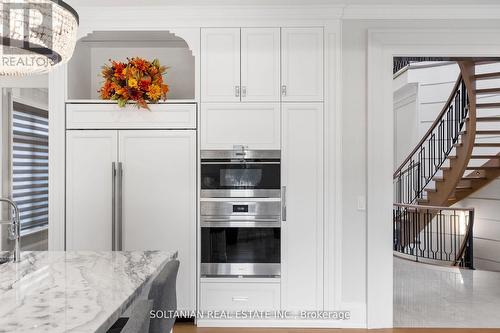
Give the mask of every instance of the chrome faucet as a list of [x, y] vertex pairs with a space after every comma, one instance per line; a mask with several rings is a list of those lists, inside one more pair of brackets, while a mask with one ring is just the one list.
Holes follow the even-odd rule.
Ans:
[[14, 215], [12, 216], [10, 230], [10, 239], [15, 241], [15, 245], [13, 257], [14, 262], [19, 262], [21, 259], [21, 250], [20, 237], [21, 239], [20, 230], [21, 230], [20, 225], [20, 218], [19, 209], [16, 203], [12, 200], [8, 198], [0, 198], [0, 202], [4, 202], [10, 205], [14, 211]]

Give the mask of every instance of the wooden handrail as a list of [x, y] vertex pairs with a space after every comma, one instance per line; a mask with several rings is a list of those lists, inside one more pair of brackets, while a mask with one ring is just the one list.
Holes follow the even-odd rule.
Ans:
[[462, 74], [460, 73], [457, 79], [453, 89], [449, 96], [447, 101], [442, 110], [426, 133], [407, 157], [401, 164], [397, 170], [393, 173], [393, 179], [396, 179], [404, 167], [412, 158], [428, 138], [432, 133], [438, 125], [440, 123], [441, 119], [448, 110], [453, 100], [455, 95], [459, 88], [462, 78]]
[[393, 206], [404, 208], [423, 210], [438, 210], [459, 211], [474, 211], [474, 208], [453, 208], [441, 206], [432, 206], [418, 205], [404, 204], [394, 203]]

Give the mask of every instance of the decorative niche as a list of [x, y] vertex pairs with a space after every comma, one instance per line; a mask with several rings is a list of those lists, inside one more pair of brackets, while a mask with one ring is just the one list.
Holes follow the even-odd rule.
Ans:
[[101, 74], [101, 68], [104, 64], [109, 63], [109, 59], [123, 61], [127, 58], [140, 57], [150, 60], [157, 58], [162, 65], [169, 67], [165, 79], [170, 88], [168, 95], [168, 100], [193, 100], [195, 96], [195, 58], [193, 54], [185, 40], [168, 31], [98, 31], [90, 34], [78, 41], [74, 54], [68, 65], [68, 100], [100, 100], [98, 91], [103, 81]]

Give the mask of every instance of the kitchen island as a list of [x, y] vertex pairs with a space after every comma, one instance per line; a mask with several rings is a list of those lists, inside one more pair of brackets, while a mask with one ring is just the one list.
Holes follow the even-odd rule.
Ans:
[[168, 261], [176, 257], [176, 253], [155, 251], [119, 252], [96, 252], [92, 251], [54, 252], [23, 252], [21, 263], [8, 263], [0, 265], [0, 332], [82, 332], [106, 332], [140, 294], [149, 281], [161, 270]]

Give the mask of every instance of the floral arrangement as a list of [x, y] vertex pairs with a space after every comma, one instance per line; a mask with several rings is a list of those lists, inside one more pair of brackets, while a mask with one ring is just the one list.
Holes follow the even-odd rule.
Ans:
[[156, 103], [161, 99], [165, 100], [169, 89], [168, 85], [163, 82], [163, 75], [166, 73], [167, 67], [161, 66], [157, 58], [150, 62], [137, 56], [131, 59], [127, 58], [127, 62], [120, 62], [110, 60], [110, 64], [102, 66], [102, 76], [105, 80], [102, 87], [98, 92], [103, 100], [117, 100], [118, 106], [123, 107], [130, 101], [135, 101], [138, 108], [144, 108], [149, 110], [148, 103]]

